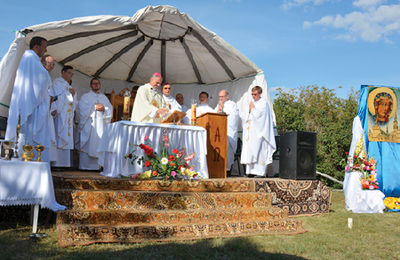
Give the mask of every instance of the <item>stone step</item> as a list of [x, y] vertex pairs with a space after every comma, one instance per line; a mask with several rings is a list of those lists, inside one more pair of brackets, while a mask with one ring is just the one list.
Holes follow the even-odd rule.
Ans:
[[58, 189], [56, 192], [57, 201], [69, 209], [85, 211], [96, 210], [115, 210], [119, 209], [136, 210], [196, 210], [200, 209], [211, 210], [215, 209], [224, 210], [230, 209], [265, 208], [271, 207], [271, 195], [268, 193], [246, 192], [234, 193], [215, 193], [209, 192], [205, 193], [183, 192], [151, 192], [129, 191], [113, 191], [107, 190], [99, 191], [95, 190], [91, 191], [85, 191], [62, 189]]
[[288, 211], [275, 207], [271, 207], [263, 209], [229, 210], [177, 210], [155, 211], [104, 210], [86, 211], [67, 210], [60, 212], [57, 217], [57, 224], [66, 224], [85, 225], [92, 224], [115, 225], [122, 224], [127, 225], [152, 224], [150, 225], [163, 224], [167, 224], [171, 225], [176, 224], [192, 224], [230, 222], [238, 222], [246, 220], [257, 221], [277, 220], [289, 217], [288, 216]]
[[112, 226], [106, 225], [65, 225], [59, 224], [57, 226], [60, 236], [60, 246], [83, 245], [99, 242], [113, 242], [128, 243], [152, 241], [168, 241], [200, 239], [218, 237], [233, 237], [259, 235], [274, 234], [296, 234], [306, 232], [303, 228], [300, 220], [286, 218], [281, 220], [225, 222], [196, 224], [156, 225], [116, 225]]
[[95, 178], [80, 178], [75, 176], [69, 177], [54, 173], [53, 176], [53, 181], [55, 189], [88, 190], [121, 190], [144, 191], [171, 191], [178, 192], [182, 191], [191, 192], [255, 192], [255, 180], [247, 178], [210, 179], [181, 181], [151, 180], [135, 180], [128, 178], [109, 178], [98, 176]]

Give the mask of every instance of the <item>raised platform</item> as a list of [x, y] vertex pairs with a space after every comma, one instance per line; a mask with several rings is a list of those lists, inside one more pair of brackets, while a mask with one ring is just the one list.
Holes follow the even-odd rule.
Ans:
[[65, 246], [87, 244], [98, 242], [133, 242], [196, 239], [214, 237], [228, 237], [270, 234], [294, 234], [304, 232], [300, 220], [288, 218], [288, 215], [318, 214], [329, 212], [330, 190], [319, 181], [299, 181], [276, 179], [260, 179], [238, 178], [198, 180], [194, 181], [171, 181], [153, 180], [139, 181], [126, 178], [120, 179], [101, 177], [98, 173], [82, 172], [55, 172], [53, 176], [57, 200], [60, 203], [67, 206], [68, 210], [58, 213], [57, 224], [60, 235], [60, 245]]

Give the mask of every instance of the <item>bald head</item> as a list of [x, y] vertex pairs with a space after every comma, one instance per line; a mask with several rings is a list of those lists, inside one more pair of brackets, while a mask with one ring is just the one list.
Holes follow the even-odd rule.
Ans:
[[229, 93], [224, 89], [220, 91], [218, 95], [219, 99], [219, 102], [223, 102], [222, 103], [226, 102], [229, 98]]
[[54, 58], [51, 56], [47, 54], [42, 56], [41, 61], [43, 65], [46, 69], [49, 73], [50, 72], [54, 69], [55, 63]]

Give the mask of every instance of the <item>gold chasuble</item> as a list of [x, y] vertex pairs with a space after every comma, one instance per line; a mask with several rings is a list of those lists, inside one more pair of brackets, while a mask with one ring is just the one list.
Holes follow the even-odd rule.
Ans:
[[166, 103], [161, 94], [156, 91], [149, 83], [141, 86], [138, 90], [135, 99], [132, 111], [131, 121], [140, 122], [161, 123], [162, 119], [156, 112], [159, 109], [168, 109], [167, 103]]

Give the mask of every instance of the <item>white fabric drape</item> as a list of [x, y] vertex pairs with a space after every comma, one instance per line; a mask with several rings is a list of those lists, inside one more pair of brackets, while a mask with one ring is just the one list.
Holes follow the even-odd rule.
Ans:
[[362, 190], [360, 179], [362, 173], [357, 171], [352, 172], [346, 172], [344, 182], [343, 188], [345, 196], [346, 209], [355, 213], [382, 213], [385, 208], [384, 201], [385, 195], [379, 190]]
[[33, 162], [11, 161], [6, 161], [2, 160], [0, 163], [0, 206], [27, 205], [39, 204], [44, 208], [48, 208], [54, 211], [65, 210], [66, 207], [57, 203], [55, 197], [51, 172], [50, 169], [49, 164], [45, 162]]
[[[353, 156], [358, 142], [362, 137], [363, 139], [363, 132], [364, 132], [363, 128], [361, 124], [360, 118], [357, 116], [356, 116], [353, 121], [352, 134], [352, 140], [349, 152], [349, 156]], [[366, 142], [363, 142], [363, 147], [365, 143]], [[365, 150], [365, 147], [364, 148]]]
[[17, 69], [21, 59], [25, 51], [28, 47], [22, 34], [18, 32], [16, 32], [15, 40], [11, 44], [8, 51], [3, 58], [0, 63], [0, 103], [5, 104], [0, 106], [0, 116], [7, 117], [8, 115], [8, 109], [7, 107], [10, 103], [11, 96], [15, 79]]
[[[129, 153], [138, 145], [144, 142], [144, 137], [148, 136], [155, 153], [161, 150], [163, 131], [169, 136], [170, 144], [169, 149], [186, 149], [186, 154], [196, 153], [195, 157], [190, 164], [194, 166], [194, 170], [199, 173], [201, 177], [208, 178], [208, 172], [206, 156], [207, 152], [207, 139], [206, 130], [200, 127], [168, 125], [145, 123], [141, 123], [125, 121], [120, 121], [105, 126], [103, 137], [98, 147], [99, 157], [99, 164], [104, 167], [104, 171], [100, 174], [111, 177], [116, 177], [121, 175], [126, 176], [133, 174], [145, 172], [135, 161], [132, 165], [130, 160], [124, 158], [125, 155]], [[135, 154], [140, 157], [145, 153], [137, 146]]]

